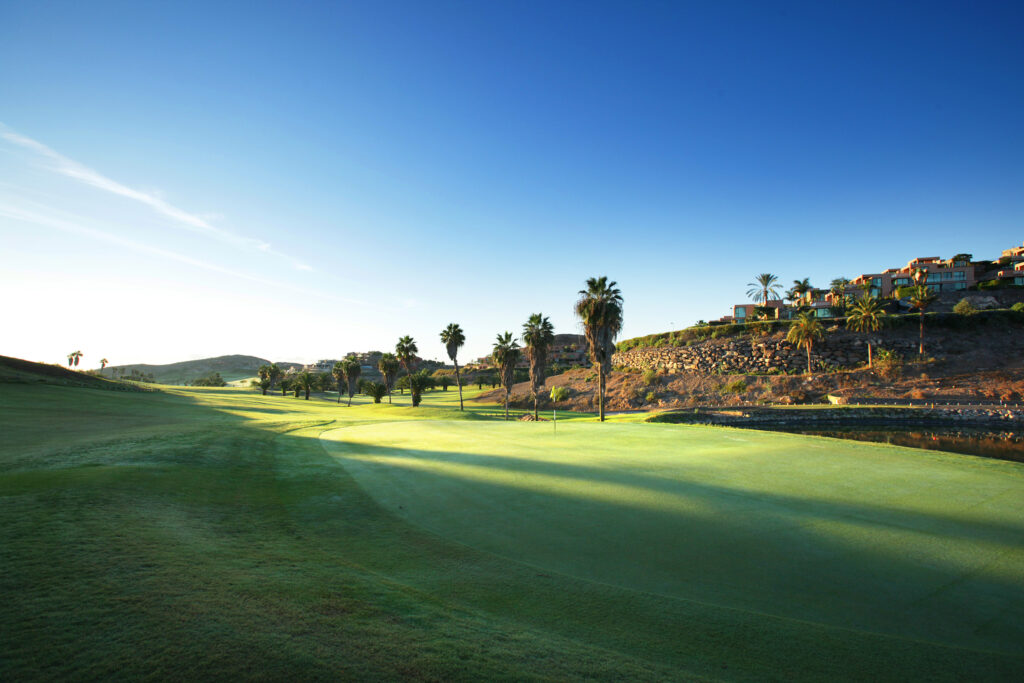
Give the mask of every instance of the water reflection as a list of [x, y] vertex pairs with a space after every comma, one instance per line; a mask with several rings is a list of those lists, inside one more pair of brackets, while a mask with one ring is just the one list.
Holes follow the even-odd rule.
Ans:
[[757, 427], [763, 430], [885, 443], [902, 446], [959, 453], [1020, 462], [1024, 462], [1024, 434], [1017, 432], [964, 428], [937, 429], [933, 428], [888, 426], [866, 426], [848, 427], [836, 426], [827, 429], [794, 427]]

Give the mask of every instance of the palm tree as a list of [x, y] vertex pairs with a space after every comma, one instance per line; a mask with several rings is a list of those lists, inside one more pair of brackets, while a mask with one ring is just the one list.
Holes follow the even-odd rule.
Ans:
[[[849, 312], [846, 323], [848, 328], [854, 331], [867, 334], [878, 331], [883, 325], [886, 314], [879, 299], [870, 295], [866, 295], [854, 303]], [[873, 364], [871, 339], [868, 337], [867, 345], [868, 349], [869, 369]]]
[[761, 301], [763, 306], [767, 306], [770, 298], [778, 298], [781, 286], [776, 275], [768, 273], [758, 274], [754, 282], [748, 284], [749, 289], [746, 295], [755, 301]]
[[332, 368], [332, 374], [337, 384], [338, 390], [338, 396], [337, 403], [339, 403], [343, 392], [342, 389], [344, 383], [345, 371], [344, 361], [337, 361]]
[[805, 349], [807, 353], [807, 373], [811, 374], [811, 358], [810, 353], [814, 342], [823, 339], [824, 333], [821, 323], [811, 313], [802, 313], [793, 321], [787, 334], [787, 341]]
[[68, 361], [69, 367], [74, 366], [78, 366], [80, 359], [84, 354], [79, 350], [74, 352], [73, 352], [68, 355]]
[[546, 361], [548, 349], [554, 340], [553, 327], [548, 318], [539, 313], [530, 316], [527, 322], [523, 327], [522, 339], [524, 344], [525, 352], [530, 364], [529, 372], [534, 401], [534, 418], [538, 419], [538, 398], [545, 381]]
[[[361, 372], [361, 364], [357, 358], [350, 356], [342, 361], [342, 366], [347, 383], [347, 390], [349, 399], [348, 404], [350, 408], [353, 397]], [[340, 397], [340, 389], [341, 385], [339, 383], [339, 399]]]
[[[918, 284], [913, 287], [910, 294], [910, 302], [911, 308], [918, 310], [920, 315], [919, 336], [919, 355], [923, 357], [924, 353], [923, 341], [925, 310], [933, 304], [937, 298], [936, 294], [925, 284]], [[924, 278], [920, 278], [915, 275], [915, 280], [921, 281]]]
[[405, 368], [408, 377], [412, 375], [416, 364], [416, 354], [418, 351], [415, 341], [408, 335], [400, 338], [396, 346], [396, 350], [395, 354], [401, 364]]
[[389, 405], [391, 402], [391, 392], [394, 387], [399, 364], [397, 357], [391, 353], [383, 353], [378, 362], [378, 369], [383, 377], [383, 381], [389, 400]]
[[455, 323], [450, 323], [440, 334], [440, 339], [445, 345], [449, 358], [453, 361], [455, 370], [455, 375], [459, 392], [460, 402], [460, 410], [463, 410], [463, 402], [459, 367], [457, 360], [458, 349], [464, 345], [465, 341], [465, 337], [463, 331], [459, 325]]
[[106, 358], [104, 358], [100, 360], [101, 366], [101, 374], [104, 369], [109, 362]]
[[422, 392], [428, 388], [433, 388], [434, 384], [433, 380], [428, 371], [425, 369], [407, 376], [405, 378], [409, 387], [413, 407], [417, 407], [421, 401]]
[[271, 365], [263, 364], [258, 369], [258, 375], [260, 379], [258, 386], [260, 386], [263, 395], [266, 395], [268, 390], [271, 386], [271, 381], [270, 377], [271, 369]]
[[844, 313], [847, 306], [846, 290], [850, 281], [844, 277], [834, 278], [830, 283], [830, 292], [832, 295], [832, 307], [838, 313]]
[[805, 278], [802, 280], [793, 280], [793, 286], [790, 291], [795, 295], [796, 299], [800, 298], [805, 294], [813, 289], [812, 285], [810, 283], [809, 278]]
[[580, 297], [575, 305], [575, 313], [583, 324], [585, 336], [589, 345], [589, 354], [592, 361], [598, 368], [599, 384], [598, 388], [599, 418], [603, 422], [605, 417], [604, 398], [607, 374], [611, 369], [611, 359], [615, 349], [614, 341], [621, 330], [623, 321], [623, 301], [620, 290], [615, 287], [617, 282], [608, 282], [606, 275], [598, 278], [589, 278], [586, 282], [586, 289], [579, 291]]
[[520, 347], [513, 337], [511, 332], [497, 335], [496, 342], [493, 348], [492, 357], [495, 364], [499, 370], [501, 382], [505, 389], [505, 419], [509, 420], [509, 403], [510, 393], [514, 380], [514, 371], [520, 356]]
[[299, 389], [305, 390], [305, 399], [309, 400], [311, 390], [316, 382], [316, 379], [314, 375], [308, 371], [304, 370], [295, 375], [293, 386], [296, 388], [296, 396], [297, 398]]
[[269, 366], [268, 376], [270, 384], [270, 389], [272, 390], [276, 382], [280, 379], [282, 375], [282, 371], [280, 367], [277, 363], [271, 363]]

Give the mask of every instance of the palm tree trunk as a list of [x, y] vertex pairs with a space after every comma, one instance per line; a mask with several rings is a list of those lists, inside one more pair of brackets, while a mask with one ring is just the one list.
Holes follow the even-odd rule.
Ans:
[[534, 415], [535, 421], [539, 421], [538, 412], [538, 392], [534, 391]]
[[811, 360], [810, 351], [811, 347], [810, 344], [806, 345], [807, 359], [807, 370], [809, 376], [811, 373]]
[[919, 340], [919, 355], [923, 357], [924, 353], [923, 348], [923, 341], [924, 319], [924, 310], [923, 307], [920, 311], [920, 317]]
[[267, 395], [267, 389], [268, 388], [264, 387], [262, 389], [262, 395], [265, 396]]
[[602, 364], [598, 366], [599, 375], [599, 421], [603, 422], [605, 419], [604, 397], [605, 393], [605, 372]]
[[353, 394], [353, 388], [350, 384], [348, 392], [348, 407], [351, 407]]
[[509, 390], [506, 386], [505, 391], [505, 420], [508, 421], [509, 417]]
[[308, 402], [310, 395], [310, 390], [311, 389], [307, 388], [305, 390], [305, 400], [307, 400]]
[[868, 341], [868, 346], [869, 364], [869, 368], [870, 370], [873, 366], [872, 351], [872, 346], [870, 341]]
[[459, 367], [457, 363], [457, 360], [453, 360], [455, 367], [455, 374], [459, 393], [460, 403], [460, 411], [464, 410], [462, 392], [461, 384]]

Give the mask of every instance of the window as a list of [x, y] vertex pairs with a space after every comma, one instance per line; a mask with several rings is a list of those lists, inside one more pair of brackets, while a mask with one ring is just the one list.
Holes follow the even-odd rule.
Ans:
[[735, 310], [735, 316], [733, 317], [740, 318], [744, 318], [746, 315], [746, 309], [743, 307], [737, 307]]
[[956, 290], [961, 290], [966, 289], [966, 283], [964, 282], [956, 282], [954, 286], [955, 291]]
[[881, 286], [881, 278], [876, 277], [871, 280], [872, 285], [877, 287]]
[[910, 278], [896, 278], [893, 284], [899, 287], [906, 286], [910, 285]]
[[941, 279], [944, 281], [948, 281], [952, 280], [953, 276], [953, 272], [943, 272], [941, 275]]
[[956, 280], [965, 280], [966, 278], [966, 272], [964, 271], [957, 271], [953, 273], [953, 279]]
[[937, 273], [928, 273], [926, 282], [930, 283], [937, 282], [941, 280], [941, 275]]

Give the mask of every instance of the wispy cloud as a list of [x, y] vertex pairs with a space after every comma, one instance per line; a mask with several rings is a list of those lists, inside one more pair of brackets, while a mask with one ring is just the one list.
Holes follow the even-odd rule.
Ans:
[[93, 169], [60, 154], [42, 143], [14, 132], [0, 122], [0, 136], [9, 142], [34, 152], [48, 161], [50, 170], [94, 188], [142, 203], [180, 226], [197, 233], [204, 234], [235, 246], [253, 249], [288, 260], [296, 269], [308, 271], [313, 270], [310, 266], [286, 254], [277, 251], [266, 241], [238, 235], [213, 225], [210, 221], [211, 217], [185, 211], [167, 202], [154, 191], [142, 191], [127, 186], [103, 175]]
[[370, 306], [368, 302], [342, 297], [271, 280], [223, 267], [213, 263], [188, 256], [177, 252], [146, 244], [83, 225], [81, 221], [39, 212], [0, 203], [0, 217], [16, 221], [54, 229], [129, 249], [136, 252], [163, 258], [198, 268], [265, 285], [275, 289], [285, 289], [306, 296], [319, 297], [347, 304]]

